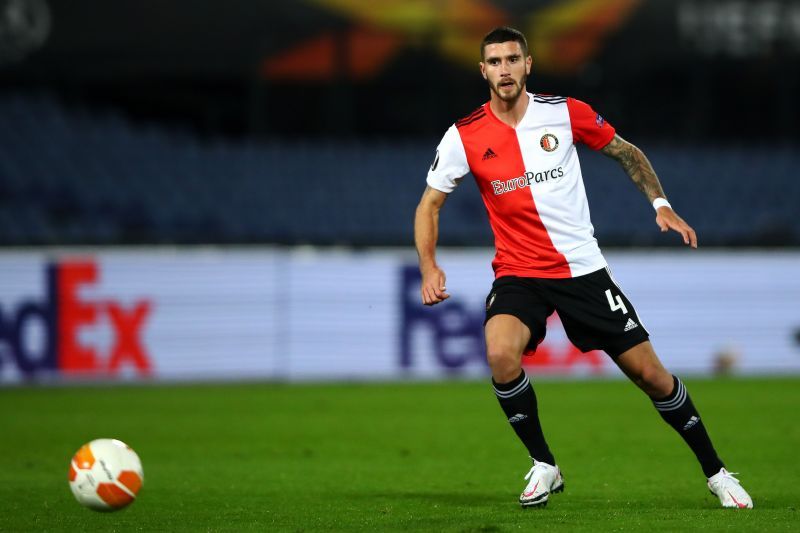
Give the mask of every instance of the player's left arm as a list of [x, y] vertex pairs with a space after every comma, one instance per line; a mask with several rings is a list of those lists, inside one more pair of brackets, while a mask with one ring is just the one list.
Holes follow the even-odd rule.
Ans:
[[[651, 204], [656, 198], [666, 198], [665, 194], [654, 169], [642, 150], [615, 134], [613, 138], [606, 146], [601, 149], [602, 153], [618, 161], [622, 167], [637, 187], [648, 199]], [[657, 209], [656, 222], [663, 233], [671, 229], [681, 234], [685, 243], [693, 248], [697, 248], [697, 239], [695, 231], [676, 213], [669, 206], [662, 206]]]

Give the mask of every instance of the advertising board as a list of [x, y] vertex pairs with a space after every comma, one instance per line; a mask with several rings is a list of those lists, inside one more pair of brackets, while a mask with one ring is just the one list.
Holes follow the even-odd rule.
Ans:
[[[490, 250], [443, 250], [438, 259], [447, 273], [450, 300], [431, 308], [420, 305], [417, 260], [409, 251], [262, 250], [189, 249], [168, 251], [149, 249], [76, 252], [3, 252], [0, 260], [0, 383], [58, 380], [221, 380], [230, 379], [313, 380], [434, 378], [487, 375], [482, 332], [486, 297], [493, 279]], [[675, 373], [800, 373], [800, 253], [738, 253], [681, 251], [606, 253], [615, 278], [634, 305], [662, 361]], [[569, 343], [555, 313], [548, 322], [548, 334], [535, 355], [524, 359], [530, 374], [551, 376], [615, 376], [620, 372], [603, 352], [582, 353]]]

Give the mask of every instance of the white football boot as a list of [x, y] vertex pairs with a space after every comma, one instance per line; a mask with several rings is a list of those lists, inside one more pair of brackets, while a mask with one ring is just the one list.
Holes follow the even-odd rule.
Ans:
[[742, 488], [738, 479], [734, 477], [734, 473], [730, 473], [723, 467], [719, 472], [708, 479], [708, 487], [712, 494], [718, 497], [723, 507], [728, 508], [753, 508], [753, 501], [747, 492]]
[[564, 484], [560, 469], [556, 466], [534, 460], [534, 465], [525, 477], [528, 483], [520, 496], [519, 501], [522, 507], [545, 507], [550, 494], [564, 491]]

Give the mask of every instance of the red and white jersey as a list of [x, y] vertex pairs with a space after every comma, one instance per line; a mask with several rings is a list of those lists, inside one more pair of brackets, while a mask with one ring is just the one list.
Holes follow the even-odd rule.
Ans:
[[452, 192], [462, 177], [470, 171], [475, 178], [486, 208], [495, 238], [496, 255], [492, 264], [496, 277], [511, 275], [524, 277], [569, 278], [591, 273], [607, 265], [595, 238], [575, 143], [581, 142], [596, 150], [606, 146], [615, 135], [615, 129], [587, 104], [572, 98], [528, 94], [530, 101], [524, 116], [516, 128], [509, 127], [494, 115], [488, 102], [449, 128], [438, 147], [436, 157], [427, 177], [428, 186], [446, 193]]

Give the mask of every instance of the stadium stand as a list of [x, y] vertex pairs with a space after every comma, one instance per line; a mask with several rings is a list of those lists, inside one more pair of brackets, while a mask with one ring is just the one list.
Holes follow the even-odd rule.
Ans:
[[[195, 243], [254, 243], [348, 245], [409, 245], [412, 241], [412, 217], [438, 139], [423, 139], [404, 142], [375, 140], [267, 141], [202, 138], [186, 131], [132, 122], [115, 112], [100, 113], [67, 107], [46, 93], [13, 93], [0, 96], [0, 245]], [[800, 167], [800, 154], [791, 146], [749, 146], [648, 145], [646, 141], [633, 139], [646, 151], [658, 172], [674, 206], [698, 231], [701, 245], [800, 245], [800, 222], [796, 216], [800, 187], [794, 171]], [[676, 245], [676, 240], [653, 230], [651, 209], [613, 161], [582, 148], [582, 165], [596, 233], [604, 245], [629, 246]], [[475, 185], [467, 178], [461, 189], [450, 197], [443, 221], [442, 243], [453, 245], [489, 245], [492, 241]]]

